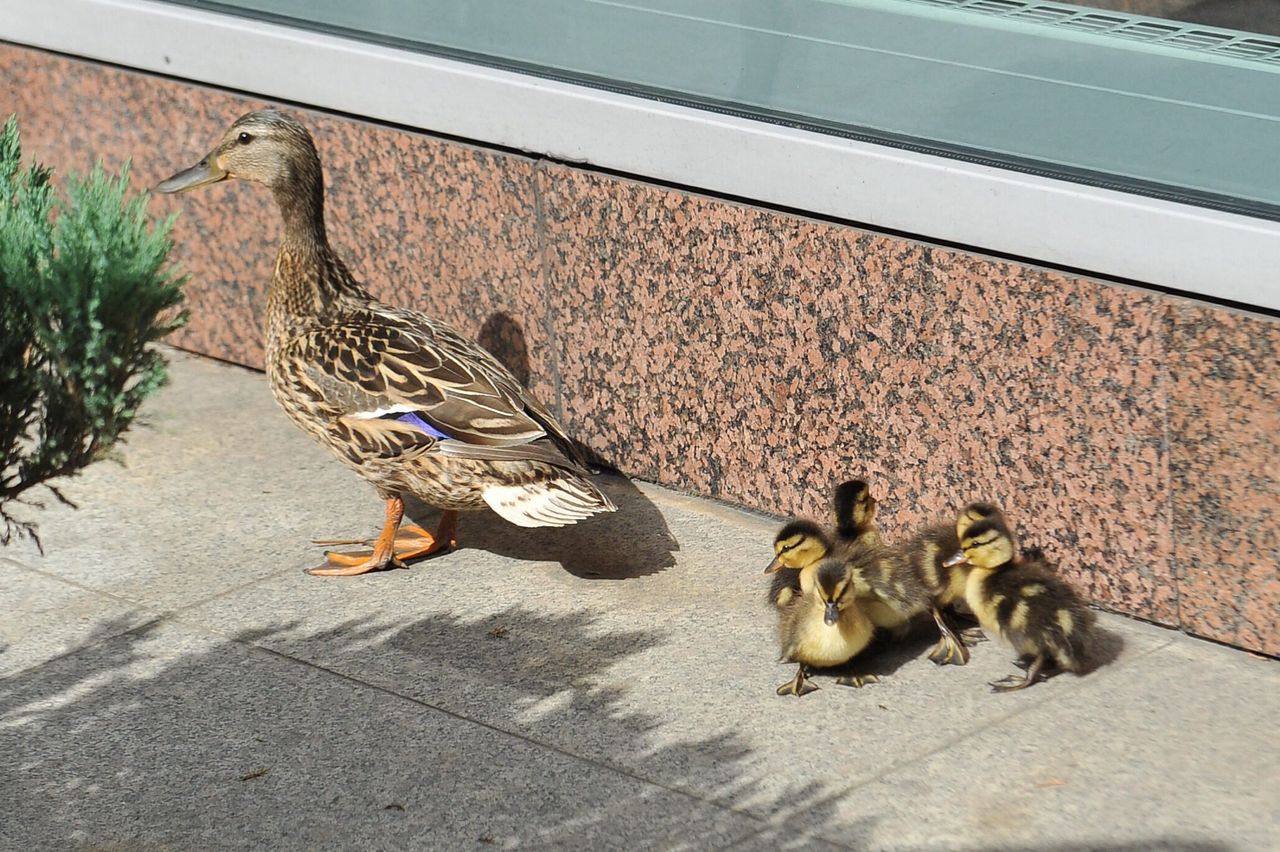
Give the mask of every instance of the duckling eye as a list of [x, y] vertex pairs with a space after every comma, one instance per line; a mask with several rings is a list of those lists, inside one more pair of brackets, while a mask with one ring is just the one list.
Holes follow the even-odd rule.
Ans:
[[253, 137], [250, 133], [246, 132], [241, 132], [239, 135], [237, 140], [240, 145], [248, 145], [252, 141]]

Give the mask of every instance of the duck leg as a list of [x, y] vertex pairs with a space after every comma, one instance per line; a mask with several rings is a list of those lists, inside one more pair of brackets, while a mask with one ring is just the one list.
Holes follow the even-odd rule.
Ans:
[[965, 644], [955, 633], [948, 624], [939, 608], [935, 606], [931, 608], [931, 613], [941, 634], [939, 641], [929, 655], [929, 659], [937, 665], [966, 665], [971, 657]]
[[411, 527], [406, 530], [407, 536], [397, 536], [404, 514], [404, 500], [396, 496], [387, 499], [387, 518], [371, 553], [325, 553], [325, 564], [317, 568], [307, 569], [307, 573], [320, 577], [350, 577], [372, 571], [378, 571], [391, 565], [398, 568], [404, 568], [403, 559], [417, 559], [457, 545], [458, 512], [445, 512], [435, 536], [420, 527]]
[[1046, 659], [1044, 654], [1038, 654], [1032, 660], [1024, 676], [1011, 675], [990, 684], [994, 692], [1005, 692], [1021, 690], [1033, 685], [1042, 679], [1042, 671], [1045, 667]]
[[[418, 559], [442, 551], [456, 548], [458, 512], [454, 511], [444, 511], [438, 530], [434, 535], [418, 525], [399, 526], [394, 535], [392, 545], [395, 561], [404, 561]], [[312, 571], [327, 570], [333, 567], [352, 567], [362, 565], [372, 558], [374, 551], [349, 553], [326, 553], [327, 565]], [[326, 546], [362, 544], [376, 548], [379, 539], [346, 540], [330, 539], [313, 541], [313, 543]]]
[[972, 647], [980, 643], [988, 640], [988, 638], [980, 626], [974, 626], [957, 631], [957, 634], [965, 646]]
[[401, 530], [401, 534], [397, 536], [395, 551], [396, 558], [404, 561], [418, 559], [440, 552], [457, 549], [457, 533], [458, 511], [448, 510], [443, 512], [437, 531], [433, 534], [429, 533], [421, 527], [415, 525]]
[[808, 667], [802, 664], [799, 668], [795, 677], [786, 683], [778, 687], [776, 691], [779, 696], [792, 695], [799, 697], [820, 689], [808, 679]]

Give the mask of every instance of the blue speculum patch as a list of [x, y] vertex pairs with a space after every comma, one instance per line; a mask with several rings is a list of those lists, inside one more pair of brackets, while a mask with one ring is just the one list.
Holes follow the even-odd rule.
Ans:
[[401, 422], [407, 423], [440, 440], [445, 440], [450, 438], [450, 436], [436, 428], [426, 421], [417, 412], [407, 412], [396, 416], [395, 419]]

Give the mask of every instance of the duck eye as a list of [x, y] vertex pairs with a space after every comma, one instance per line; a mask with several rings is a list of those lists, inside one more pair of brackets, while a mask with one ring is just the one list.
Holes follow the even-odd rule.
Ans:
[[253, 137], [250, 133], [246, 132], [241, 132], [238, 137], [238, 144], [245, 145], [249, 144]]

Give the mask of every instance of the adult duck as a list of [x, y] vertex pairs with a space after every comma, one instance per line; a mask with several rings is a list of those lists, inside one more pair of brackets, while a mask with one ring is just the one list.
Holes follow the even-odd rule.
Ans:
[[[509, 522], [523, 527], [562, 526], [617, 508], [590, 480], [561, 424], [497, 359], [449, 325], [418, 312], [380, 303], [355, 279], [329, 243], [325, 230], [323, 173], [316, 147], [307, 129], [290, 114], [263, 109], [238, 118], [204, 159], [158, 185], [160, 192], [176, 193], [232, 178], [262, 183], [272, 190], [284, 221], [284, 233], [268, 295], [266, 336], [267, 372], [274, 396], [291, 420], [372, 485], [386, 501], [385, 522], [369, 553], [328, 553], [325, 565], [309, 570], [313, 575], [361, 575], [456, 546], [457, 512], [490, 507]], [[445, 510], [435, 534], [417, 527], [400, 528], [406, 494]]]

